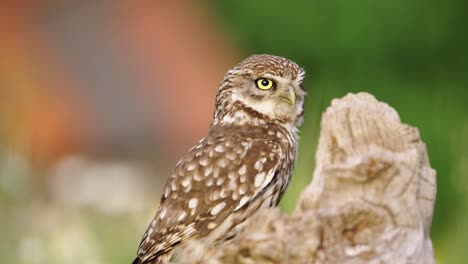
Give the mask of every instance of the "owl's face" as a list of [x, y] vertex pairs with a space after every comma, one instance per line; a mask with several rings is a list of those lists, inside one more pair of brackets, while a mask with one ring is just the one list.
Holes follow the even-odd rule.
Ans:
[[[227, 73], [218, 93], [217, 102], [217, 107], [225, 107], [229, 108], [236, 105], [232, 111], [241, 111], [250, 112], [254, 116], [260, 116], [273, 122], [290, 123], [298, 125], [302, 122], [303, 108], [303, 104], [305, 92], [302, 86], [302, 80], [304, 76], [304, 71], [295, 63], [285, 58], [269, 55], [253, 55], [240, 63]], [[226, 119], [230, 119], [237, 116], [241, 118], [242, 114], [238, 112], [222, 116]]]

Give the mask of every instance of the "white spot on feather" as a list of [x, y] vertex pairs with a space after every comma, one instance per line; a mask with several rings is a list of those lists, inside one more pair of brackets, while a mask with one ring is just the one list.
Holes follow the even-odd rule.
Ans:
[[239, 168], [238, 172], [240, 175], [244, 175], [246, 172], [246, 165], [244, 165], [246, 164], [242, 165], [240, 169]]
[[237, 183], [234, 181], [230, 181], [228, 184], [228, 188], [231, 190], [235, 190], [237, 187]]
[[186, 187], [190, 185], [191, 179], [190, 177], [186, 177], [181, 183], [183, 187]]
[[261, 188], [265, 188], [272, 180], [275, 174], [275, 173], [274, 169], [271, 169], [266, 175], [266, 176], [265, 180], [264, 180]]
[[189, 200], [188, 207], [191, 209], [195, 209], [198, 203], [198, 199], [196, 198], [192, 198]]
[[220, 198], [227, 198], [227, 193], [225, 189], [223, 189], [225, 188], [221, 189], [220, 194]]
[[208, 155], [211, 159], [214, 155], [214, 151], [212, 150], [210, 150], [208, 154]]
[[244, 173], [244, 175], [241, 175], [240, 180], [241, 183], [245, 183], [247, 179], [247, 177]]
[[178, 221], [182, 221], [187, 215], [188, 214], [184, 211], [182, 211], [179, 216], [178, 219]]
[[191, 163], [187, 166], [187, 170], [190, 171], [194, 170], [196, 167], [197, 166], [193, 163]]
[[243, 206], [249, 201], [250, 197], [248, 196], [243, 196], [240, 201], [239, 204], [235, 209], [236, 210], [237, 210]]
[[223, 122], [230, 123], [232, 123], [237, 120], [232, 116], [228, 115], [225, 115], [223, 118]]
[[260, 159], [254, 164], [254, 168], [259, 171], [262, 170], [263, 166], [266, 161], [266, 157], [264, 157]]
[[213, 179], [208, 179], [206, 182], [206, 186], [207, 186], [209, 187], [213, 185]]
[[218, 165], [222, 168], [225, 168], [226, 167], [228, 163], [226, 159], [222, 158], [221, 157], [218, 161]]
[[203, 180], [202, 179], [201, 176], [198, 172], [194, 172], [193, 176], [194, 180], [199, 181]]
[[163, 219], [166, 214], [167, 210], [166, 209], [162, 209], [160, 212], [159, 217], [161, 219]]
[[236, 180], [238, 176], [235, 172], [231, 171], [229, 171], [228, 174], [228, 178], [231, 180]]
[[236, 158], [236, 154], [233, 152], [228, 152], [227, 154], [226, 152], [226, 156], [229, 160], [234, 161]]
[[240, 195], [244, 195], [247, 191], [247, 185], [245, 184], [241, 184], [243, 185], [239, 186], [239, 193]]
[[199, 160], [199, 164], [202, 166], [206, 166], [208, 163], [208, 159], [206, 158], [202, 158]]
[[212, 200], [218, 200], [220, 195], [220, 191], [219, 190], [215, 190], [211, 193], [210, 198]]
[[221, 186], [224, 181], [224, 178], [218, 178], [216, 182], [217, 187], [218, 186]]
[[220, 153], [224, 152], [225, 148], [224, 150], [224, 146], [220, 145], [218, 145], [215, 147], [215, 151]]
[[255, 177], [254, 182], [254, 186], [257, 187], [261, 186], [265, 179], [265, 172], [262, 172], [258, 173]]
[[211, 209], [211, 215], [216, 215], [226, 206], [226, 202], [221, 202]]
[[213, 169], [213, 167], [211, 166], [209, 166], [205, 168], [204, 175], [206, 177], [210, 175]]
[[218, 178], [220, 173], [220, 169], [218, 168], [214, 168], [213, 172], [213, 176], [214, 178]]

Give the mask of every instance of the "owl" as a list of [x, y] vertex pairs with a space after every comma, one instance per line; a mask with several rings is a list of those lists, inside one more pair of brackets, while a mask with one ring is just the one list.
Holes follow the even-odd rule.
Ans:
[[303, 102], [306, 93], [302, 85], [305, 72], [295, 63], [285, 58], [271, 55], [252, 55], [227, 72], [218, 89], [214, 114], [207, 135], [196, 144], [177, 164], [164, 188], [160, 206], [142, 238], [134, 264], [143, 263], [167, 263], [173, 256], [175, 249], [190, 240], [200, 241], [209, 248], [233, 239], [240, 233], [250, 217], [261, 208], [277, 206], [291, 179], [297, 154], [298, 132], [297, 128], [303, 121]]

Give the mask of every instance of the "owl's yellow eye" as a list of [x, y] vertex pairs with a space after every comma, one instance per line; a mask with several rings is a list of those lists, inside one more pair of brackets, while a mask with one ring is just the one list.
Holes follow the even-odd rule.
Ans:
[[264, 78], [259, 78], [261, 79], [256, 80], [256, 85], [259, 89], [264, 90], [268, 90], [274, 87], [274, 82], [272, 80]]

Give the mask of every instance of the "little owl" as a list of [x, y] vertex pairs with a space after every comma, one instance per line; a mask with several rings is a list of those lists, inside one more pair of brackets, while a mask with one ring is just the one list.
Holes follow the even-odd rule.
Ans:
[[134, 264], [164, 263], [174, 255], [174, 249], [189, 240], [197, 240], [209, 247], [235, 238], [250, 217], [261, 208], [277, 206], [290, 181], [297, 154], [297, 128], [303, 121], [303, 103], [305, 92], [302, 86], [304, 71], [295, 63], [285, 58], [269, 55], [252, 55], [227, 72], [217, 92], [215, 110], [207, 135], [194, 146], [177, 164], [172, 174], [165, 185], [159, 208], [142, 239]]

